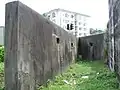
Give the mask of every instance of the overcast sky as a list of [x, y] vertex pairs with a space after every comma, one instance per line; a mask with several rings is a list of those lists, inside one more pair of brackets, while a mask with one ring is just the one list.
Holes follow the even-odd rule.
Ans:
[[[90, 17], [91, 15], [91, 22], [90, 26], [96, 28], [102, 28], [102, 29], [106, 28], [106, 26], [108, 19], [108, 0], [18, 0], [22, 2], [33, 9], [41, 14], [42, 14], [49, 11], [53, 9], [59, 8], [72, 11], [80, 13], [89, 15]], [[0, 27], [1, 25], [4, 26], [5, 20], [5, 3], [11, 2], [12, 1], [16, 1], [14, 0], [0, 0]]]

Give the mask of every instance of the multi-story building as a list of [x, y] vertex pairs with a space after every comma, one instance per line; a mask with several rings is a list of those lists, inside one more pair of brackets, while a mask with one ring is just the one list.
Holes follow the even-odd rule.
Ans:
[[4, 45], [4, 26], [0, 26], [0, 45]]
[[65, 10], [61, 9], [55, 9], [53, 10], [48, 12], [43, 14], [43, 15], [53, 22], [61, 27], [65, 30], [71, 33], [77, 37], [79, 37], [88, 36], [90, 33], [88, 25], [89, 19], [90, 16], [83, 14], [78, 13]]

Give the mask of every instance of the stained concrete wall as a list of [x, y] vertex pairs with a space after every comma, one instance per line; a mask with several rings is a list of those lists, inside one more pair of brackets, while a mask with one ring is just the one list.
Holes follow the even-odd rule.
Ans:
[[74, 62], [76, 55], [76, 40], [75, 36], [73, 36], [65, 31], [61, 28], [54, 24], [50, 21], [44, 18], [38, 13], [18, 1], [7, 3], [6, 6], [5, 35], [5, 90], [36, 90], [37, 85], [41, 85], [58, 73], [62, 73], [67, 66], [71, 64], [70, 63]]
[[[120, 16], [120, 1], [118, 0], [111, 0], [115, 3], [111, 4], [110, 3], [110, 7], [113, 9], [109, 11], [112, 11], [110, 12], [114, 14], [108, 14], [112, 17], [109, 18], [112, 18], [113, 24], [112, 23], [110, 28], [109, 26], [109, 29], [113, 29], [113, 35], [112, 35], [114, 39], [114, 42], [112, 44], [114, 47], [114, 49], [110, 48], [113, 50], [110, 52], [114, 52], [114, 60], [113, 65], [114, 63], [114, 69], [116, 70], [113, 70], [117, 73], [116, 74], [120, 85], [120, 24], [119, 20]], [[111, 23], [110, 21], [109, 23]]]
[[82, 59], [87, 60], [102, 60], [104, 56], [104, 44], [103, 46], [104, 42], [104, 34], [96, 34], [98, 35], [94, 35], [85, 37], [79, 38], [78, 45], [78, 56], [80, 56], [81, 54], [82, 58]]
[[120, 1], [118, 0], [109, 0], [109, 16], [108, 29], [109, 33], [107, 34], [109, 34], [108, 39], [109, 37], [108, 54], [109, 66], [112, 71], [115, 71], [116, 74], [118, 79], [119, 85], [120, 87], [120, 24], [119, 20], [120, 16]]
[[[114, 52], [115, 50], [114, 46], [115, 48], [114, 42], [115, 44], [114, 31], [114, 22], [115, 24], [114, 19], [115, 19], [114, 16], [114, 11], [115, 13], [114, 7], [115, 3], [118, 3], [115, 1], [119, 1], [117, 0], [109, 0], [109, 19], [107, 27], [108, 31], [108, 51], [107, 49], [108, 55], [108, 63], [111, 70], [114, 71], [114, 67], [115, 61], [114, 63], [115, 57], [114, 59], [115, 55], [114, 57], [115, 53]], [[116, 17], [116, 19], [117, 19], [117, 18]]]

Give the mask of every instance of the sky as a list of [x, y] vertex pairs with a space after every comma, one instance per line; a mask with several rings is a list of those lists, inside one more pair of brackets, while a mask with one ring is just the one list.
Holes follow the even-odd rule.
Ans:
[[[75, 12], [83, 14], [87, 14], [87, 15], [91, 16], [90, 21], [90, 27], [93, 28], [105, 29], [108, 21], [108, 0], [18, 0], [20, 1], [28, 6], [39, 13], [42, 14], [49, 11], [54, 9], [59, 8]], [[12, 1], [16, 1], [14, 0], [0, 0], [0, 26], [4, 26], [5, 20], [5, 4]]]

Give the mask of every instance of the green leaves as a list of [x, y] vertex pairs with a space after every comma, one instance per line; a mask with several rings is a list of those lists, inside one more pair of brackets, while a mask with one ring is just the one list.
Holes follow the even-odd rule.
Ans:
[[0, 64], [0, 90], [5, 90], [3, 89], [4, 87], [4, 63], [2, 61]]
[[0, 62], [4, 62], [4, 46], [0, 46]]
[[4, 62], [3, 64], [4, 60], [4, 46], [0, 46], [0, 90], [4, 90]]
[[[117, 82], [116, 77], [114, 73], [110, 71], [109, 70], [104, 64], [104, 61], [100, 61], [101, 60], [97, 61], [91, 61], [93, 62], [87, 61], [80, 61], [70, 66], [68, 70], [66, 71], [61, 75], [56, 76], [55, 80], [51, 81], [48, 85], [46, 88], [46, 86], [42, 86], [42, 88], [37, 90], [118, 90], [117, 87]], [[83, 78], [81, 77], [85, 77], [86, 76], [90, 78]]]

